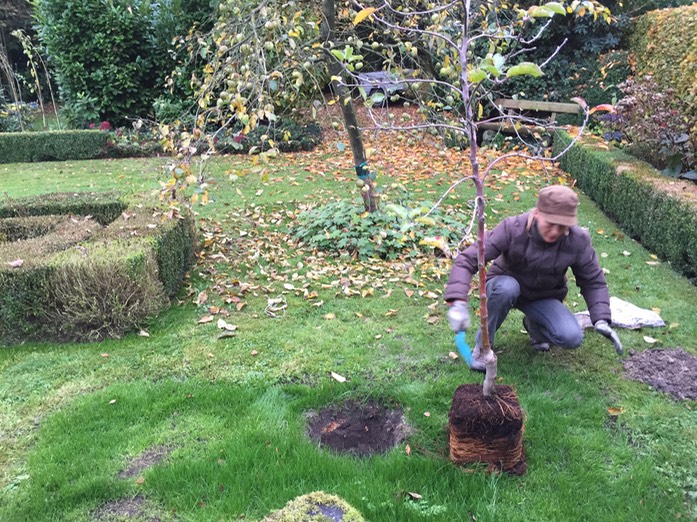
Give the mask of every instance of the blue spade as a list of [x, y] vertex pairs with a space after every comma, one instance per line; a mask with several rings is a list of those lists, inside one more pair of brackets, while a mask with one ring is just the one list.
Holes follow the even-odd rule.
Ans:
[[455, 334], [455, 343], [458, 350], [461, 356], [468, 366], [471, 367], [472, 365], [472, 353], [470, 348], [466, 340], [466, 335], [464, 331], [462, 331]]

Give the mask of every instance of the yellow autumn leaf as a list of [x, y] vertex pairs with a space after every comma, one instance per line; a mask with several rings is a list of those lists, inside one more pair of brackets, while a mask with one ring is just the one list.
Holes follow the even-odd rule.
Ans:
[[371, 16], [377, 9], [373, 7], [369, 7], [364, 9], [357, 13], [356, 17], [354, 18], [353, 25], [356, 26], [367, 18]]
[[625, 410], [623, 409], [625, 408], [620, 407], [618, 408], [612, 407], [607, 409], [608, 413], [613, 416], [617, 416], [623, 414]]

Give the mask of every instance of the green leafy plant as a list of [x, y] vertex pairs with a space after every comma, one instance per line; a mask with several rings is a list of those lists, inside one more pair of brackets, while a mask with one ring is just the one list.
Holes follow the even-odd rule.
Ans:
[[392, 259], [405, 255], [416, 255], [419, 251], [436, 245], [431, 239], [435, 237], [443, 238], [442, 244], [460, 239], [465, 217], [457, 215], [448, 215], [437, 211], [430, 216], [426, 215], [433, 204], [428, 203], [418, 204], [412, 207], [405, 204], [389, 204], [382, 210], [370, 213], [365, 211], [361, 203], [343, 199], [310, 209], [300, 214], [294, 229], [295, 238], [317, 249], [332, 252], [347, 252], [360, 258], [375, 258]]

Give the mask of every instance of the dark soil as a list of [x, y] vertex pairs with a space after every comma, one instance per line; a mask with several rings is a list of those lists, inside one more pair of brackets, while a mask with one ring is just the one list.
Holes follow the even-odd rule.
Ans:
[[342, 453], [349, 453], [359, 456], [367, 456], [377, 453], [383, 453], [401, 443], [406, 437], [410, 430], [404, 419], [402, 410], [396, 409], [387, 409], [370, 402], [365, 404], [349, 401], [342, 405], [330, 407], [318, 412], [309, 412], [308, 417], [308, 434], [312, 440], [318, 442], [320, 446]]
[[117, 475], [122, 479], [137, 476], [143, 471], [155, 465], [163, 460], [172, 452], [174, 448], [170, 446], [155, 446], [146, 450], [138, 456], [129, 460], [127, 467]]
[[489, 471], [503, 471], [517, 475], [525, 474], [527, 468], [522, 438], [524, 419], [524, 414], [518, 402], [517, 394], [510, 386], [500, 385], [496, 387], [496, 393], [488, 397], [484, 397], [481, 384], [463, 384], [456, 389], [449, 414], [450, 448], [451, 460], [459, 464], [487, 463]]
[[155, 517], [143, 518], [147, 517], [146, 510], [147, 502], [143, 496], [138, 495], [132, 498], [115, 500], [102, 505], [94, 514], [94, 519], [98, 521], [107, 521], [129, 519], [134, 519], [147, 520], [147, 522], [160, 522], [159, 518]]
[[697, 400], [697, 357], [679, 348], [673, 349], [650, 349], [634, 354], [624, 360], [623, 364], [629, 378], [643, 382], [657, 390], [668, 394], [678, 400]]

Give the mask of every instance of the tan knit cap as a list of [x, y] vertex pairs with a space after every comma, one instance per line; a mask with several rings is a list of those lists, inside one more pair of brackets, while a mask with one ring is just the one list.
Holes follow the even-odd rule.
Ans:
[[539, 213], [545, 219], [551, 223], [566, 226], [573, 226], [577, 224], [577, 210], [579, 203], [578, 197], [574, 191], [568, 187], [559, 185], [553, 185], [540, 190], [536, 207]]

